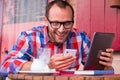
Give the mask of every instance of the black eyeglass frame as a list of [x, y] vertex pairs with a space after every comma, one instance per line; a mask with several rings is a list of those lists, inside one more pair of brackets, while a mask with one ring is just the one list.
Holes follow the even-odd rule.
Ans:
[[[61, 26], [62, 24], [64, 28], [67, 29], [71, 29], [73, 27], [74, 21], [75, 20], [69, 21], [61, 22], [55, 21], [51, 21], [47, 18], [48, 21], [53, 29], [59, 29]], [[58, 28], [54, 28], [51, 24], [53, 23], [59, 23], [59, 27]], [[68, 23], [71, 22], [72, 24], [70, 28], [66, 28], [65, 25], [67, 23]]]

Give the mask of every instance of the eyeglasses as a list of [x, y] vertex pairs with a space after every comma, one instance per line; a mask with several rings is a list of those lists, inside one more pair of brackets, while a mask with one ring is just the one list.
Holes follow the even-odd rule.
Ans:
[[68, 21], [62, 22], [54, 21], [50, 21], [48, 18], [48, 20], [50, 24], [53, 29], [59, 29], [61, 26], [62, 24], [65, 29], [69, 29], [72, 28], [72, 27], [74, 23], [74, 21]]

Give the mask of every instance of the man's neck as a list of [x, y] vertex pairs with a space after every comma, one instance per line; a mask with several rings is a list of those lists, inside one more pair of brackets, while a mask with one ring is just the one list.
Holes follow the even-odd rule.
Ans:
[[64, 43], [60, 43], [54, 42], [52, 43], [57, 46], [59, 48], [61, 48], [63, 44]]

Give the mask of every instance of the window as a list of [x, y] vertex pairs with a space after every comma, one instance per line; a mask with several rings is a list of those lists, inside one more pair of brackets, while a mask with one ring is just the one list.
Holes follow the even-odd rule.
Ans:
[[47, 4], [47, 0], [5, 0], [4, 3], [4, 14], [5, 18], [3, 23], [6, 24], [22, 23], [28, 22], [32, 22], [39, 21], [43, 20], [45, 13], [45, 8]]

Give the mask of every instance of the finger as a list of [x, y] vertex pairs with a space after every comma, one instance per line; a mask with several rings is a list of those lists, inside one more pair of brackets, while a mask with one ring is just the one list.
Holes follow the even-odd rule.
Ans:
[[70, 59], [74, 57], [75, 58], [73, 55], [68, 55], [70, 54], [66, 55], [61, 55], [54, 60], [59, 61], [64, 61], [68, 59]]
[[113, 58], [109, 57], [100, 56], [100, 60], [105, 62], [112, 63]]
[[[65, 68], [66, 67], [68, 68], [69, 66], [71, 66], [74, 61], [76, 60], [76, 58], [67, 59], [68, 60], [60, 61], [55, 63], [54, 65], [55, 65], [55, 67], [57, 69]], [[68, 66], [68, 67], [67, 66]]]
[[112, 66], [113, 57], [110, 57], [100, 56], [100, 60], [99, 63], [107, 67]]
[[102, 56], [106, 57], [113, 58], [113, 54], [111, 53], [106, 52], [102, 52], [101, 55]]
[[114, 49], [109, 48], [105, 50], [107, 51], [105, 52], [113, 53], [114, 51]]
[[62, 65], [68, 63], [72, 61], [75, 61], [76, 58], [74, 57], [70, 58], [63, 60], [65, 59], [61, 60], [60, 60], [57, 58], [58, 59], [54, 58], [56, 59], [52, 58], [51, 57], [49, 64], [48, 64], [50, 68], [55, 68], [59, 66], [60, 65]]
[[58, 60], [56, 65], [60, 65], [69, 63], [73, 61], [74, 62], [76, 58], [74, 57], [70, 58], [65, 60], [59, 61]]
[[63, 70], [67, 69], [72, 65], [74, 61], [71, 61], [71, 62], [64, 64], [60, 65], [55, 68], [58, 70]]
[[50, 69], [54, 69], [55, 67], [54, 66], [54, 62], [56, 62], [52, 59], [51, 58], [48, 64], [48, 65]]
[[[49, 63], [48, 64], [49, 68], [51, 69], [55, 68], [56, 64], [58, 61], [58, 55], [53, 55], [50, 59]], [[60, 55], [59, 56], [60, 58]]]
[[62, 54], [56, 54], [52, 56], [51, 59], [52, 60], [56, 61], [63, 58], [65, 56]]
[[112, 66], [112, 63], [108, 63], [103, 61], [99, 61], [100, 64], [105, 66], [108, 67]]
[[51, 57], [59, 57], [64, 55], [65, 54], [61, 54], [57, 53], [59, 54], [55, 54]]

